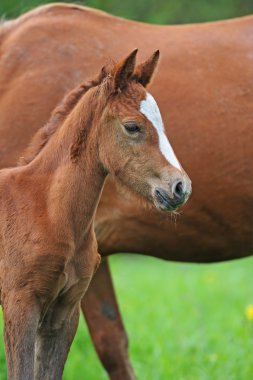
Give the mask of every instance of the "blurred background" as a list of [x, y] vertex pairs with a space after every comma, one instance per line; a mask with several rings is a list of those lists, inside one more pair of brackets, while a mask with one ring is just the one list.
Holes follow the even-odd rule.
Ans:
[[[88, 0], [86, 1], [78, 1], [76, 3], [101, 9], [113, 14], [127, 18], [142, 21], [161, 24], [199, 22], [229, 18], [245, 15], [253, 12], [253, 0], [191, 0], [193, 1], [185, 0], [129, 0], [125, 1], [115, 0]], [[8, 18], [16, 16], [36, 6], [52, 2], [45, 0], [0, 0], [0, 15]]]
[[[253, 262], [252, 258], [211, 265], [200, 265], [164, 262], [156, 259], [137, 256], [118, 255], [110, 259], [115, 285], [121, 309], [130, 340], [130, 356], [139, 380], [253, 380]], [[208, 21], [236, 17], [253, 13], [253, 0], [155, 0], [130, 0], [126, 1], [108, 0], [88, 0], [79, 4], [99, 8], [115, 15], [152, 23], [171, 24]], [[67, 362], [64, 374], [64, 380], [105, 380], [107, 377], [96, 356], [84, 321], [81, 316], [79, 328]], [[0, 0], [0, 15], [2, 19], [13, 18], [32, 8], [50, 2], [33, 0]], [[0, 380], [6, 380], [6, 370], [3, 344], [0, 344]], [[4, 327], [0, 310], [0, 328]]]

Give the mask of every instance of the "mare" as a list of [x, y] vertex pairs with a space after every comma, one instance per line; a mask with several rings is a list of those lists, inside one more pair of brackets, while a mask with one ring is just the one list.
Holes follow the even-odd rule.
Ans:
[[191, 191], [191, 183], [178, 161], [164, 132], [161, 116], [155, 100], [145, 89], [151, 78], [158, 61], [159, 51], [155, 52], [150, 59], [135, 68], [136, 49], [130, 55], [111, 69], [103, 68], [98, 78], [87, 84], [82, 84], [68, 95], [54, 112], [48, 123], [36, 134], [21, 160], [21, 166], [0, 170], [0, 290], [4, 319], [4, 336], [8, 367], [8, 378], [12, 380], [61, 379], [65, 361], [77, 327], [79, 316], [80, 302], [100, 261], [94, 229], [94, 216], [105, 179], [108, 172], [127, 189], [136, 193], [162, 211], [173, 211], [187, 201]]
[[253, 85], [253, 16], [223, 21], [191, 25], [159, 26], [126, 20], [95, 10], [75, 5], [54, 4], [38, 8], [14, 20], [3, 22], [0, 32], [0, 166], [5, 167], [15, 163], [35, 131], [48, 119], [50, 113], [66, 92], [79, 83], [83, 77], [91, 77], [109, 56], [118, 58], [137, 45], [142, 46], [142, 54], [146, 57], [153, 46], [160, 48], [162, 55], [159, 65], [159, 70], [152, 84], [152, 93], [158, 101], [165, 123], [166, 131], [194, 184], [194, 191], [191, 200], [177, 220], [177, 229], [165, 214], [143, 207], [130, 195], [123, 192], [110, 176], [107, 178], [95, 219], [95, 229], [100, 253], [104, 258], [83, 300], [82, 305], [95, 347], [111, 379], [129, 380], [134, 378], [127, 351], [127, 339], [115, 297], [106, 256], [118, 252], [130, 252], [153, 256], [168, 260], [199, 262], [211, 262], [227, 260], [251, 255], [253, 251], [253, 193], [252, 141]]

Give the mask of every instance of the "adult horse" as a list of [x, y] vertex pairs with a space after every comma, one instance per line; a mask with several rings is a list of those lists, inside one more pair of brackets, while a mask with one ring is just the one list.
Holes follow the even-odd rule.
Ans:
[[[173, 26], [156, 26], [120, 19], [99, 11], [72, 5], [50, 5], [35, 10], [13, 21], [4, 23], [1, 28], [0, 71], [0, 154], [1, 166], [9, 166], [16, 162], [29, 139], [47, 118], [53, 108], [67, 90], [75, 86], [83, 75], [90, 76], [102, 63], [105, 57], [118, 57], [137, 46], [141, 46], [145, 57], [151, 52], [154, 46], [161, 49], [162, 57], [158, 73], [151, 90], [158, 101], [167, 126], [167, 132], [194, 185], [194, 192], [191, 201], [178, 221], [176, 230], [169, 219], [153, 211], [144, 209], [128, 195], [122, 202], [122, 193], [111, 180], [107, 181], [96, 217], [96, 230], [100, 253], [104, 256], [117, 252], [137, 252], [170, 260], [198, 262], [213, 262], [248, 256], [253, 252], [252, 230], [253, 226], [252, 120], [253, 106], [253, 17], [245, 17], [233, 20], [195, 25]], [[98, 353], [111, 379], [133, 380], [134, 375], [127, 357], [127, 342], [112, 286], [106, 259], [97, 274], [83, 302], [84, 312]]]

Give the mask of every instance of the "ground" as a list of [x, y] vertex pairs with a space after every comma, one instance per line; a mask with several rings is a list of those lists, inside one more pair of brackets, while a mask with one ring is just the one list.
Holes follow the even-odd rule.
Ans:
[[[111, 264], [121, 308], [130, 339], [130, 354], [138, 379], [147, 380], [251, 380], [253, 376], [253, 258], [212, 265], [201, 265], [170, 263], [154, 259], [127, 255], [111, 257]], [[65, 369], [64, 380], [106, 380], [107, 378], [98, 361], [90, 340], [84, 321], [81, 319], [77, 335], [73, 344]], [[0, 380], [5, 380], [5, 362], [3, 345], [0, 345]]]

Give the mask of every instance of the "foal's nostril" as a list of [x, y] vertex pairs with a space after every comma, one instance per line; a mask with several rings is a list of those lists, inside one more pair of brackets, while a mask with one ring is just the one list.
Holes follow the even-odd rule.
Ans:
[[178, 181], [173, 187], [173, 196], [177, 199], [179, 200], [183, 198], [185, 194], [183, 186], [183, 182], [182, 181]]

